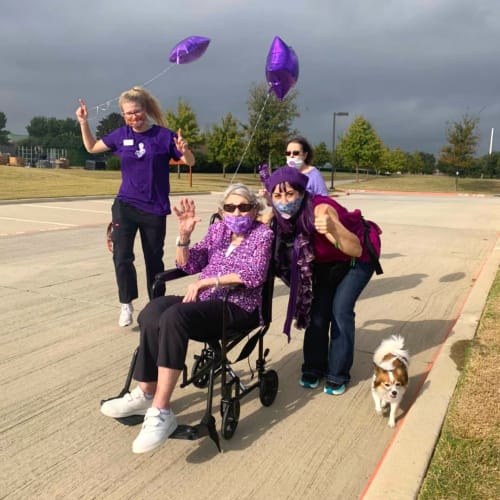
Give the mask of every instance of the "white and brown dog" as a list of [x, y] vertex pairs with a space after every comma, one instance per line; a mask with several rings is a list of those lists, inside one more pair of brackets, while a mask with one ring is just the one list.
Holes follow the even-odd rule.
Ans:
[[408, 385], [408, 377], [409, 355], [408, 351], [404, 349], [404, 339], [400, 336], [392, 336], [382, 341], [380, 345], [376, 350], [373, 357], [374, 371], [371, 391], [375, 406], [375, 411], [381, 415], [384, 408], [390, 405], [390, 411], [388, 425], [395, 428], [395, 419], [400, 403]]

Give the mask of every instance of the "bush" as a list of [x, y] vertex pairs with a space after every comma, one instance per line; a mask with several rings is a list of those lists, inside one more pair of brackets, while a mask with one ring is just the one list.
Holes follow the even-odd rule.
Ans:
[[106, 170], [111, 170], [115, 171], [120, 170], [120, 159], [116, 156], [112, 155], [107, 158], [106, 165]]

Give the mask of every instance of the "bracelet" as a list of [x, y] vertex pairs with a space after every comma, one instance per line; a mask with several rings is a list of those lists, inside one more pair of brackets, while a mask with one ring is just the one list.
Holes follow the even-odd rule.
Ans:
[[188, 247], [190, 244], [190, 239], [187, 240], [187, 242], [181, 243], [180, 236], [177, 236], [176, 241], [176, 246], [179, 247]]

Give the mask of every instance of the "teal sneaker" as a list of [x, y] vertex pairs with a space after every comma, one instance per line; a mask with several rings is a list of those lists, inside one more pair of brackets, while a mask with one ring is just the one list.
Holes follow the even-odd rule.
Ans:
[[345, 384], [336, 384], [332, 382], [327, 381], [325, 384], [324, 389], [324, 393], [331, 395], [341, 395], [346, 392], [346, 388]]
[[313, 375], [309, 374], [302, 374], [301, 379], [300, 377], [299, 384], [303, 387], [309, 389], [313, 389], [318, 387], [320, 379], [317, 377]]

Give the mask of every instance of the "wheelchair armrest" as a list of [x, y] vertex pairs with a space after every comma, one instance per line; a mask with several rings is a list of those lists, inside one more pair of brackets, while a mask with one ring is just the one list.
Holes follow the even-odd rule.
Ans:
[[181, 278], [182, 277], [188, 276], [188, 273], [187, 273], [180, 269], [176, 268], [171, 268], [159, 273], [155, 275], [155, 281], [159, 281], [164, 282], [170, 281]]
[[156, 274], [155, 279], [152, 285], [151, 297], [154, 298], [164, 295], [165, 291], [165, 283], [188, 275], [187, 273], [179, 269], [175, 268], [172, 268]]
[[223, 289], [223, 303], [227, 302], [227, 299], [230, 294], [234, 291], [244, 287], [246, 285], [240, 284], [234, 284], [230, 285], [224, 285], [220, 287]]

